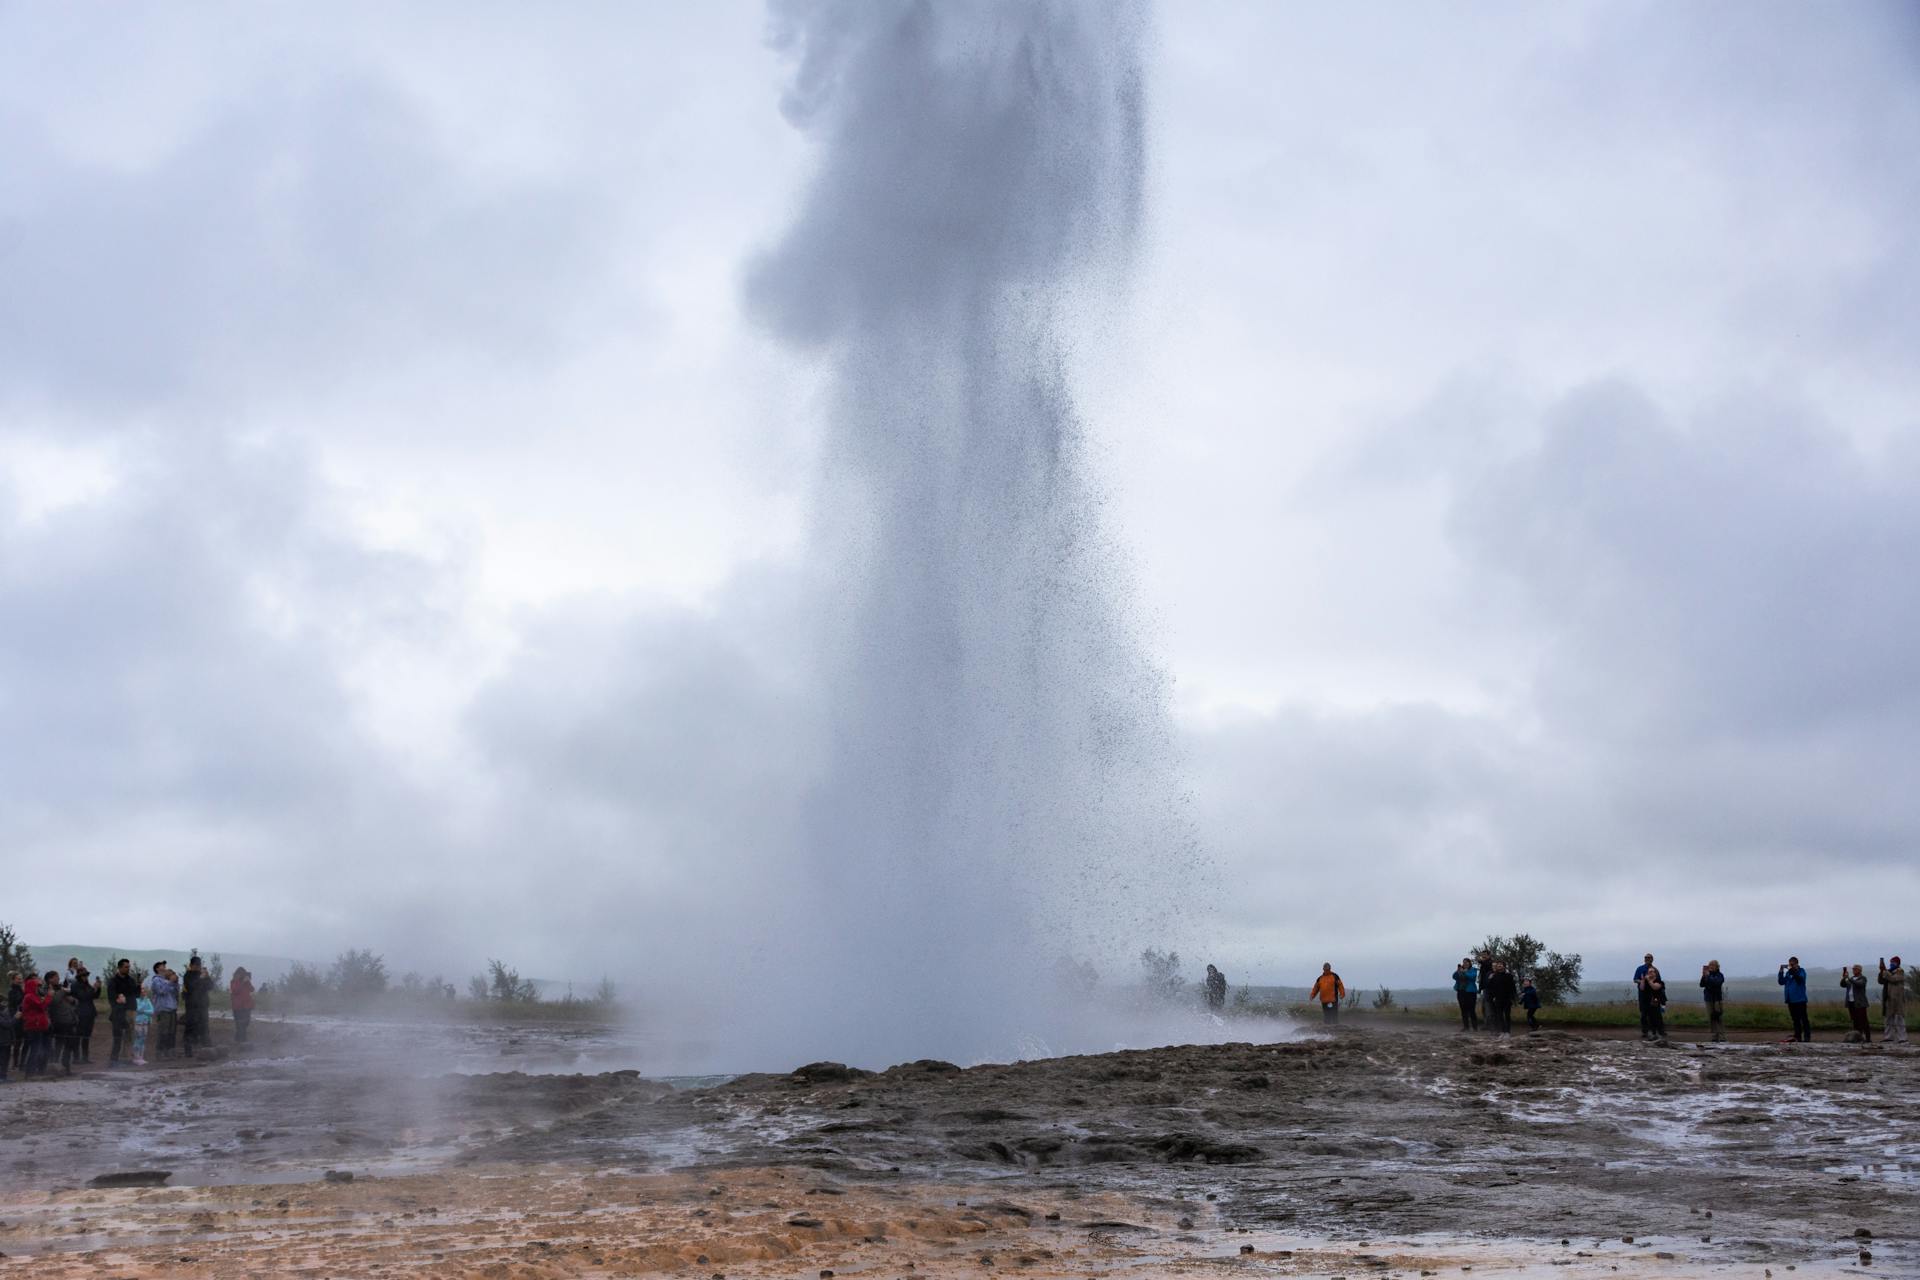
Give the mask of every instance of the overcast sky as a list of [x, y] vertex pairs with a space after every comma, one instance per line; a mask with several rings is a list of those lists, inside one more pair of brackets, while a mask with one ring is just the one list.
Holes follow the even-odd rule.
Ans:
[[[1218, 866], [1208, 952], [1237, 980], [1301, 981], [1329, 958], [1354, 982], [1436, 985], [1470, 939], [1524, 928], [1610, 974], [1650, 947], [1672, 963], [1854, 962], [1920, 946], [1920, 675], [1920, 19], [1910, 4], [1339, 8], [1183, 0], [1159, 10], [1149, 51], [1146, 221], [1130, 288], [1079, 318], [1071, 369], [1144, 635], [1171, 678], [1199, 838]], [[752, 855], [805, 775], [782, 755], [789, 695], [809, 678], [784, 634], [821, 462], [822, 369], [753, 322], [742, 281], [794, 212], [816, 156], [778, 109], [788, 77], [755, 4], [502, 6], [264, 6], [103, 12], [0, 3], [0, 914], [32, 941], [209, 947], [322, 957], [354, 944], [457, 977], [506, 950], [525, 972], [590, 977], [691, 880], [756, 874]]]

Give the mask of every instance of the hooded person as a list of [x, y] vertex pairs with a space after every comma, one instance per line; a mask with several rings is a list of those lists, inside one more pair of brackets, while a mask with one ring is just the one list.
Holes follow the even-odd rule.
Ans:
[[1309, 997], [1321, 1005], [1323, 1013], [1323, 1022], [1334, 1023], [1338, 1021], [1339, 1007], [1346, 994], [1346, 989], [1340, 977], [1329, 962], [1323, 964], [1323, 969], [1310, 988]]
[[1890, 963], [1883, 960], [1879, 966], [1878, 979], [1882, 991], [1883, 1011], [1883, 1043], [1908, 1044], [1905, 1014], [1908, 1000], [1907, 975], [1902, 966], [1901, 957], [1894, 955]]
[[1227, 986], [1227, 982], [1223, 973], [1214, 964], [1208, 964], [1205, 981], [1206, 1002], [1209, 1009], [1217, 1012], [1224, 1008]]
[[40, 977], [34, 976], [26, 979], [23, 985], [22, 1012], [22, 1023], [27, 1039], [27, 1046], [22, 1073], [28, 1077], [44, 1074], [47, 1063], [48, 1039], [51, 1027], [48, 996], [42, 991]]
[[235, 1044], [247, 1043], [252, 1014], [255, 1004], [255, 991], [249, 970], [243, 966], [236, 969], [230, 980], [229, 989], [230, 1007], [234, 1028]]
[[75, 1036], [79, 1062], [90, 1062], [90, 1043], [98, 1013], [97, 1002], [102, 993], [102, 984], [91, 975], [85, 964], [76, 962], [77, 966], [68, 984], [68, 989], [76, 1001], [77, 1020]]
[[45, 977], [45, 986], [48, 994], [51, 1046], [58, 1056], [58, 1064], [64, 1074], [70, 1075], [78, 1053], [77, 1037], [78, 1003], [68, 986], [56, 971], [50, 971]]

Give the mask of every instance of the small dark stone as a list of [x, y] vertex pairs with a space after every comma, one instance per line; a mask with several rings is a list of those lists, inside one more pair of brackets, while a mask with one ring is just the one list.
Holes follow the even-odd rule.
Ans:
[[1244, 1244], [1240, 1246], [1240, 1254], [1251, 1254], [1255, 1252], [1254, 1246], [1250, 1244]]
[[820, 1219], [804, 1216], [797, 1216], [788, 1220], [786, 1225], [803, 1228], [819, 1228], [824, 1224]]
[[349, 1183], [353, 1181], [355, 1176], [351, 1171], [337, 1170], [327, 1170], [323, 1175], [324, 1181], [330, 1183]]
[[704, 1265], [708, 1263], [709, 1259], [708, 1255], [702, 1254], [696, 1257], [695, 1261], [697, 1265]]
[[1177, 1226], [1183, 1230], [1189, 1230], [1193, 1228], [1193, 1220], [1188, 1217], [1183, 1217], [1178, 1220]]

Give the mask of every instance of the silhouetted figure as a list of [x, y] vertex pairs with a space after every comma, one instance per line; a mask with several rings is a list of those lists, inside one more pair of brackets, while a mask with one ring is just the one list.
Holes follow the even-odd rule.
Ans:
[[1518, 993], [1517, 985], [1512, 974], [1506, 970], [1504, 962], [1496, 960], [1492, 964], [1492, 972], [1482, 985], [1488, 1000], [1491, 1024], [1489, 1029], [1496, 1034], [1511, 1035], [1511, 1010]]
[[1204, 983], [1207, 1007], [1215, 1012], [1224, 1009], [1227, 988], [1227, 982], [1223, 974], [1212, 964], [1208, 964]]
[[1537, 1014], [1541, 1005], [1541, 999], [1532, 977], [1527, 977], [1523, 982], [1520, 994], [1520, 1002], [1525, 1011], [1528, 1028], [1530, 1032], [1539, 1030]]
[[1319, 1002], [1323, 1012], [1323, 1023], [1334, 1023], [1338, 1021], [1340, 1003], [1347, 993], [1344, 984], [1329, 962], [1323, 964], [1322, 973], [1316, 978], [1309, 992], [1310, 998]]
[[249, 971], [244, 967], [238, 967], [230, 980], [230, 1006], [233, 1020], [236, 1045], [247, 1043], [251, 1018], [255, 1002], [254, 988]]
[[1797, 1042], [1811, 1042], [1812, 1035], [1808, 1009], [1807, 974], [1796, 957], [1790, 957], [1789, 961], [1778, 968], [1777, 982], [1783, 989], [1783, 994], [1793, 1026], [1793, 1039]]

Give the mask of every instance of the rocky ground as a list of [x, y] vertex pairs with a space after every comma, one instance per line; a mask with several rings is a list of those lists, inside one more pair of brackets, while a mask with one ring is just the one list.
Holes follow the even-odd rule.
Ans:
[[[439, 1074], [437, 1053], [408, 1055], [342, 1035], [287, 1032], [240, 1060], [0, 1087], [0, 1159], [10, 1173], [0, 1201], [0, 1250], [36, 1275], [426, 1274], [451, 1276], [750, 1275], [1152, 1275], [1206, 1271], [1300, 1275], [1545, 1274], [1920, 1274], [1920, 1052], [1837, 1045], [1653, 1046], [1551, 1033], [1502, 1041], [1413, 1031], [1349, 1030], [1281, 1044], [1183, 1047], [962, 1069], [925, 1061], [870, 1075], [826, 1064], [688, 1091], [623, 1072]], [[90, 1187], [95, 1176], [150, 1168], [169, 1172], [163, 1188]]]

